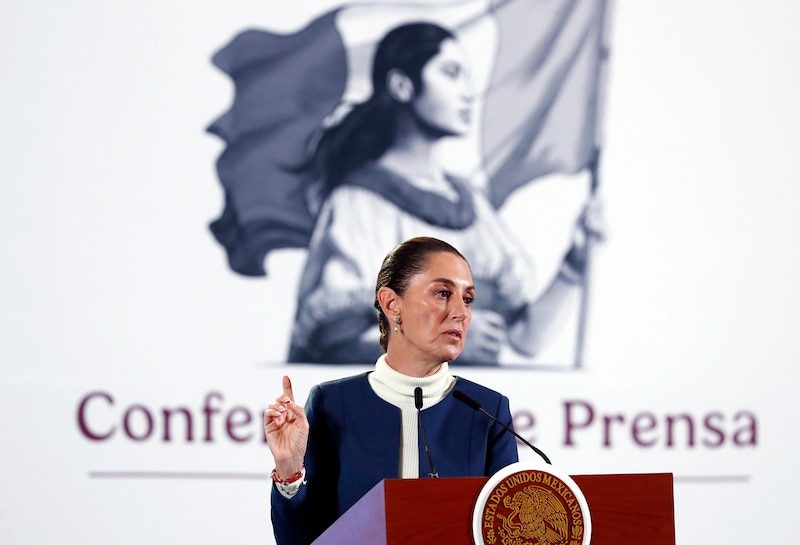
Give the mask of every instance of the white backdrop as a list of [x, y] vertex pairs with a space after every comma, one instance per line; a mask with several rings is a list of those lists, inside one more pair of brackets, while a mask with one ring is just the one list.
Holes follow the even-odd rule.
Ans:
[[[284, 363], [302, 250], [280, 251], [269, 256], [269, 278], [253, 280], [232, 274], [206, 226], [221, 210], [222, 194], [213, 166], [223, 143], [203, 130], [231, 101], [231, 83], [209, 63], [211, 54], [243, 28], [292, 31], [335, 4], [321, 1], [241, 2], [7, 2], [0, 7], [2, 139], [1, 143], [0, 394], [0, 543], [272, 543], [266, 475], [273, 466], [259, 432], [260, 411], [279, 392], [280, 376], [289, 371], [301, 399], [315, 382], [365, 370], [361, 367], [287, 367]], [[521, 431], [569, 473], [674, 472], [678, 543], [777, 543], [800, 532], [794, 512], [800, 481], [793, 459], [800, 446], [794, 427], [799, 404], [795, 395], [800, 263], [800, 216], [793, 210], [799, 201], [800, 69], [798, 65], [800, 9], [795, 2], [618, 2], [614, 6], [601, 174], [609, 240], [595, 253], [584, 370], [464, 369], [458, 373], [508, 394]], [[503, 211], [511, 225], [537, 233], [546, 227], [547, 216], [526, 213], [520, 196]], [[88, 398], [83, 415], [87, 433], [81, 432], [79, 405]], [[166, 440], [164, 410], [174, 411]], [[528, 190], [532, 203], [545, 184]], [[191, 419], [192, 437], [186, 437], [186, 415]]]

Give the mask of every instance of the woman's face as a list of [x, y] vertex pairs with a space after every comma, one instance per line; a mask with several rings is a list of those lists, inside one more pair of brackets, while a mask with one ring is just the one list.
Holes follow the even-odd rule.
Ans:
[[463, 135], [471, 126], [473, 94], [472, 86], [464, 52], [458, 43], [451, 38], [442, 42], [439, 53], [430, 59], [421, 72], [422, 89], [411, 102], [412, 110], [421, 122], [446, 136]]
[[466, 261], [456, 255], [444, 251], [429, 255], [425, 271], [413, 277], [405, 294], [400, 299], [401, 332], [392, 336], [390, 349], [393, 354], [409, 361], [438, 365], [442, 362], [454, 360], [462, 351], [471, 317], [471, 305], [475, 292], [470, 269]]

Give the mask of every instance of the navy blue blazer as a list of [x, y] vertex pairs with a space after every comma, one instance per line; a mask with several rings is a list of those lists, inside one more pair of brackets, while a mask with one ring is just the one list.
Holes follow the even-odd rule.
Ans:
[[[287, 500], [273, 487], [271, 503], [273, 528], [278, 545], [308, 545], [382, 479], [400, 477], [401, 410], [379, 398], [368, 383], [368, 372], [358, 375], [317, 385], [311, 391], [305, 407], [310, 425], [310, 432], [305, 462], [307, 482], [293, 498]], [[423, 422], [433, 460], [440, 477], [490, 476], [503, 467], [518, 460], [515, 438], [485, 415], [454, 399], [452, 392], [439, 403], [422, 411]], [[512, 425], [508, 399], [497, 392], [462, 378], [458, 378], [455, 387], [480, 403], [482, 407], [508, 426]], [[428, 477], [429, 469], [423, 441], [419, 439], [420, 477]]]

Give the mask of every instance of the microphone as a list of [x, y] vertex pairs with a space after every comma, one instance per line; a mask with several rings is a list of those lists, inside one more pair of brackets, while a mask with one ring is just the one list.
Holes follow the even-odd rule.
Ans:
[[431, 452], [428, 443], [421, 415], [421, 411], [423, 404], [423, 399], [422, 390], [420, 387], [416, 387], [414, 391], [415, 405], [418, 412], [418, 426], [421, 432], [425, 450], [427, 456], [430, 469], [429, 478], [438, 478], [438, 473], [435, 468]]
[[540, 456], [547, 464], [552, 465], [550, 459], [539, 449], [533, 445], [493, 415], [485, 410], [477, 401], [462, 392], [458, 390], [454, 390], [453, 395], [456, 399], [462, 402], [474, 410], [479, 411], [486, 415], [491, 419], [524, 443]]

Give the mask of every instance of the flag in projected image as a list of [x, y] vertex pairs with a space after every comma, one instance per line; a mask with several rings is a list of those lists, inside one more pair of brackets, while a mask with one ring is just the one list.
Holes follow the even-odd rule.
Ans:
[[[511, 231], [499, 209], [516, 190], [551, 173], [575, 174], [588, 169], [596, 188], [598, 103], [606, 49], [604, 43], [606, 3], [598, 0], [468, 0], [448, 3], [433, 0], [422, 3], [346, 5], [321, 15], [293, 34], [282, 34], [261, 30], [243, 31], [213, 56], [214, 63], [233, 79], [235, 90], [233, 105], [208, 128], [226, 142], [216, 167], [225, 192], [224, 212], [210, 227], [226, 250], [232, 270], [245, 275], [265, 276], [265, 256], [277, 248], [306, 248], [287, 361], [311, 363], [372, 363], [381, 354], [374, 305], [375, 277], [386, 252], [404, 240], [422, 235], [445, 239], [466, 256], [480, 294], [472, 308], [472, 331], [455, 363], [462, 364], [534, 363], [538, 357], [560, 366], [571, 358], [577, 368], [582, 345], [593, 197], [580, 194], [582, 212], [566, 211], [553, 218], [571, 231], [565, 234], [550, 225], [543, 231], [555, 241], [570, 240], [552, 245], [546, 273], [541, 274], [543, 259], [531, 259], [529, 219], [517, 224], [518, 234]], [[553, 346], [562, 346], [573, 354], [546, 353]], [[574, 350], [571, 338], [560, 334], [576, 327]]]
[[368, 98], [370, 61], [376, 43], [390, 29], [407, 21], [433, 21], [453, 31], [471, 52], [479, 88], [479, 128], [472, 137], [469, 157], [477, 157], [471, 174], [495, 207], [500, 207], [514, 190], [541, 176], [555, 172], [574, 173], [587, 168], [598, 146], [597, 129], [600, 74], [606, 54], [602, 38], [607, 3], [601, 0], [509, 0], [493, 2], [473, 0], [453, 3], [347, 5], [322, 15], [296, 33], [283, 35], [261, 30], [245, 30], [214, 55], [213, 63], [232, 78], [236, 92], [231, 107], [208, 128], [227, 144], [216, 165], [225, 193], [224, 211], [212, 225], [214, 235], [227, 252], [231, 269], [245, 275], [264, 276], [264, 258], [271, 249], [307, 246], [314, 226], [316, 210], [308, 203], [300, 168], [322, 130], [348, 112], [348, 105]]

